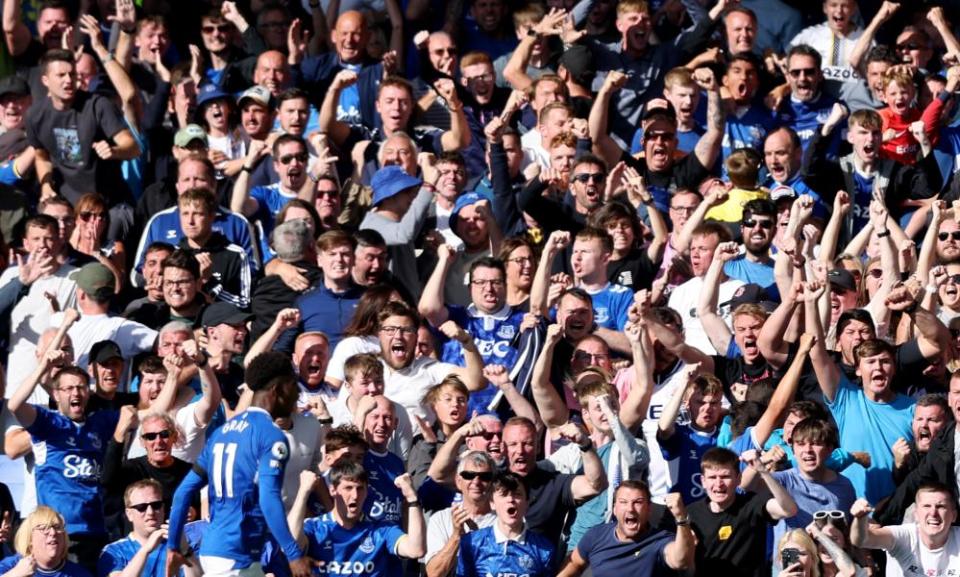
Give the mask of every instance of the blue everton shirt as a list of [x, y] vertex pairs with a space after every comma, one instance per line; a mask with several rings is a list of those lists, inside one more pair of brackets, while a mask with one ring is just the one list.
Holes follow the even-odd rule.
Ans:
[[53, 508], [65, 518], [67, 533], [105, 534], [105, 530], [100, 482], [105, 449], [118, 421], [119, 413], [115, 411], [99, 411], [92, 414], [83, 422], [76, 422], [57, 412], [35, 405], [36, 418], [32, 425], [26, 428], [34, 445], [36, 464], [35, 472], [38, 503]]
[[671, 491], [680, 493], [684, 502], [688, 504], [706, 495], [702, 486], [700, 463], [703, 455], [708, 449], [716, 446], [720, 427], [715, 428], [711, 434], [698, 431], [687, 425], [676, 425], [674, 433], [669, 439], [659, 441], [661, 452], [665, 460], [669, 462], [676, 460], [678, 470], [675, 483]]
[[[815, 133], [829, 116], [836, 99], [822, 92], [819, 96], [810, 102], [801, 102], [791, 97], [783, 102], [777, 113], [776, 119], [779, 126], [786, 125], [794, 129], [800, 139], [802, 147], [805, 152]], [[831, 137], [831, 142], [827, 151], [827, 158], [836, 159], [839, 148], [840, 137], [844, 130], [835, 130]]]
[[[34, 573], [35, 577], [92, 577], [88, 571], [77, 563], [67, 560], [62, 567], [53, 571], [43, 571], [38, 568]], [[14, 568], [18, 562], [23, 558], [20, 554], [15, 554], [0, 560], [0, 575], [5, 574]]]
[[[762, 154], [763, 150], [763, 141], [776, 124], [772, 113], [761, 104], [752, 104], [739, 115], [733, 114], [726, 115], [725, 130], [722, 142], [722, 158], [726, 158], [735, 150], [741, 148], [750, 148]], [[722, 173], [726, 174], [725, 166]]]
[[171, 515], [168, 548], [173, 549], [179, 542], [191, 496], [207, 483], [211, 515], [207, 536], [216, 535], [202, 540], [200, 555], [229, 558], [235, 561], [234, 569], [244, 569], [259, 560], [268, 532], [277, 540], [288, 559], [295, 560], [302, 555], [287, 526], [281, 495], [283, 475], [289, 456], [289, 446], [283, 432], [275, 425], [271, 416], [263, 409], [252, 407], [228, 421], [211, 435], [194, 468], [182, 482], [175, 496]]
[[250, 197], [256, 200], [259, 204], [258, 209], [252, 218], [260, 221], [265, 237], [268, 239], [275, 225], [275, 217], [284, 206], [292, 199], [297, 198], [296, 194], [291, 195], [281, 190], [280, 183], [277, 182], [266, 186], [259, 186], [253, 187], [250, 191]]
[[404, 533], [396, 524], [376, 523], [365, 519], [350, 529], [346, 529], [335, 521], [330, 512], [320, 517], [308, 518], [304, 523], [303, 530], [308, 540], [308, 555], [316, 564], [316, 571], [320, 574], [349, 575], [348, 574], [376, 577], [386, 577], [390, 575], [391, 561], [396, 555], [396, 547]]
[[510, 540], [499, 532], [499, 522], [491, 526], [468, 533], [461, 538], [458, 560], [457, 577], [553, 577], [557, 574], [552, 561], [555, 547], [549, 539], [537, 533], [525, 530], [518, 540]]
[[399, 525], [402, 517], [403, 495], [399, 488], [394, 484], [395, 479], [405, 473], [404, 462], [400, 457], [390, 452], [378, 453], [371, 449], [366, 452], [363, 462], [364, 467], [368, 473], [368, 493], [364, 506], [364, 515], [374, 522], [381, 522]]
[[[510, 370], [514, 367], [519, 352], [515, 345], [520, 332], [519, 328], [525, 313], [520, 308], [506, 305], [498, 311], [491, 314], [482, 313], [472, 304], [467, 307], [452, 305], [447, 307], [449, 317], [472, 336], [485, 365], [492, 364], [499, 364]], [[499, 390], [489, 383], [485, 389], [470, 393], [468, 408], [468, 415], [475, 410], [481, 414], [488, 413], [487, 407]], [[466, 366], [462, 348], [458, 341], [449, 339], [441, 347], [441, 361], [460, 366]]]
[[618, 284], [608, 283], [603, 288], [596, 292], [586, 291], [591, 295], [594, 314], [594, 320], [598, 326], [612, 330], [622, 331], [628, 319], [628, 311], [633, 301], [633, 292], [628, 288]]
[[[109, 544], [103, 549], [97, 565], [97, 577], [108, 577], [111, 573], [123, 571], [142, 547], [138, 541], [129, 536]], [[164, 577], [165, 573], [166, 549], [163, 545], [166, 541], [161, 541], [161, 545], [149, 554], [145, 565], [139, 577]]]

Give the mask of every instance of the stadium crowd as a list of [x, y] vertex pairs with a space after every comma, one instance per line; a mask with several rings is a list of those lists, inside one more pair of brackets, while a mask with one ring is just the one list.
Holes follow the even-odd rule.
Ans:
[[842, 0], [2, 0], [0, 63], [0, 337], [3, 445], [0, 469], [0, 577], [301, 577], [326, 575], [500, 577], [608, 576], [955, 577], [960, 574], [960, 428], [960, 63], [960, 1]]

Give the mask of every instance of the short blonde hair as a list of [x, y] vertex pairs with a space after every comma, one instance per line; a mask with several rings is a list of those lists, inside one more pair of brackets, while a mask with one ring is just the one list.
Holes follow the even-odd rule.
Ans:
[[811, 559], [812, 570], [811, 573], [812, 577], [820, 577], [819, 560], [819, 556], [817, 548], [811, 537], [802, 529], [794, 529], [785, 533], [778, 542], [775, 560], [778, 565], [782, 565], [782, 553], [784, 548], [791, 543], [798, 545], [803, 549]]
[[[28, 515], [17, 531], [14, 538], [14, 548], [17, 553], [24, 557], [32, 554], [32, 533], [36, 527], [44, 525], [58, 525], [65, 533], [66, 529], [66, 524], [64, 518], [56, 511], [49, 507], [40, 505]], [[67, 548], [69, 548], [69, 538], [67, 538]]]

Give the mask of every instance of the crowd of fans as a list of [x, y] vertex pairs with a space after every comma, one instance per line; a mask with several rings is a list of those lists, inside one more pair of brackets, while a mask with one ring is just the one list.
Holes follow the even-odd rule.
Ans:
[[871, 0], [242, 0], [3, 0], [0, 74], [0, 350], [4, 351], [0, 507], [0, 577], [302, 577], [324, 575], [500, 577], [714, 575], [729, 577], [954, 577], [960, 573], [960, 530], [956, 529], [960, 475], [960, 118], [960, 46], [953, 22], [960, 4]]

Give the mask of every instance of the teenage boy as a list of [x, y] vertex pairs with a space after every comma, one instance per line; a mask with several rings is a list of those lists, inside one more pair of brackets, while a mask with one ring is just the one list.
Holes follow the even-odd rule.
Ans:
[[765, 562], [766, 531], [758, 529], [764, 525], [774, 525], [777, 520], [794, 516], [797, 512], [797, 505], [791, 496], [772, 475], [767, 464], [763, 463], [755, 451], [745, 452], [743, 457], [762, 479], [770, 493], [737, 493], [741, 480], [739, 461], [735, 453], [721, 447], [715, 447], [704, 453], [701, 463], [702, 480], [706, 497], [691, 504], [688, 508], [689, 518], [698, 541], [695, 564], [697, 577], [720, 574], [730, 577], [759, 577], [770, 572]]

